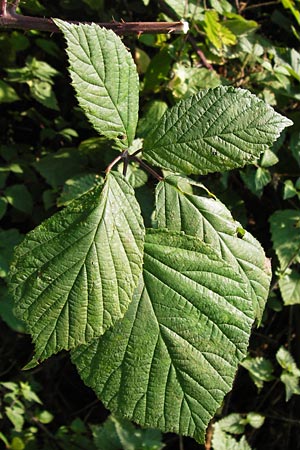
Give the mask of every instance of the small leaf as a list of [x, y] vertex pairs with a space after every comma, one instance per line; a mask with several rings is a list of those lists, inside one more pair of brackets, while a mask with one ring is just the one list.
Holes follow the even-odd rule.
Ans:
[[264, 381], [268, 382], [274, 380], [273, 371], [274, 370], [271, 362], [265, 358], [261, 357], [257, 357], [253, 358], [249, 356], [243, 361], [242, 361], [241, 365], [250, 372], [248, 373], [259, 390], [263, 387]]
[[207, 245], [194, 237], [164, 230], [149, 230], [146, 236], [144, 262], [144, 280], [140, 284], [125, 316], [100, 339], [93, 340], [89, 345], [79, 347], [72, 353], [72, 359], [85, 383], [93, 388], [107, 407], [142, 425], [191, 436], [203, 442], [207, 426], [226, 393], [230, 390], [238, 364], [245, 355], [252, 322], [252, 306], [247, 285], [239, 275]]
[[286, 396], [286, 402], [289, 401], [293, 394], [294, 395], [300, 395], [299, 377], [285, 371], [281, 374], [280, 379], [285, 386]]
[[104, 181], [99, 175], [92, 173], [87, 173], [89, 174], [79, 175], [74, 177], [67, 180], [64, 186], [61, 194], [57, 200], [57, 206], [65, 206], [91, 189], [102, 182]]
[[63, 185], [68, 179], [78, 175], [83, 172], [84, 165], [87, 164], [87, 157], [81, 152], [74, 148], [64, 148], [54, 153], [50, 153], [33, 163], [33, 165], [40, 175], [42, 175], [50, 186], [57, 188]]
[[62, 211], [56, 214], [27, 235], [22, 244], [17, 248], [11, 270], [10, 280], [11, 288], [15, 301], [17, 316], [26, 322], [36, 347], [35, 358], [43, 360], [62, 349], [69, 349], [92, 338], [101, 334], [123, 316], [130, 302], [142, 268], [143, 234], [143, 226], [138, 203], [135, 199], [133, 190], [123, 176], [114, 171], [107, 176], [104, 186], [98, 186], [72, 203]]
[[16, 92], [10, 85], [6, 83], [2, 80], [0, 80], [0, 104], [3, 103], [11, 103], [16, 101], [19, 100], [19, 97]]
[[99, 450], [120, 450], [121, 448], [125, 450], [161, 450], [164, 446], [161, 441], [162, 436], [160, 431], [155, 429], [137, 429], [129, 420], [111, 415], [102, 426], [93, 426], [94, 443]]
[[296, 210], [290, 210], [278, 210], [274, 213], [272, 215], [269, 220], [271, 225], [271, 230], [273, 245], [273, 247], [279, 260], [281, 270], [285, 271], [290, 264], [294, 262], [300, 262], [300, 212]]
[[240, 224], [233, 219], [229, 210], [218, 200], [204, 196], [198, 196], [191, 194], [181, 182], [182, 178], [175, 176], [170, 176], [158, 184], [156, 191], [156, 217], [159, 228], [167, 228], [174, 231], [183, 231], [187, 234], [196, 236], [204, 242], [211, 245], [217, 253], [221, 257], [243, 276], [244, 280], [250, 283], [251, 296], [256, 317], [261, 320], [268, 294], [271, 275], [271, 271], [266, 269], [266, 257], [260, 244], [250, 233], [245, 231]]
[[293, 357], [290, 352], [283, 347], [280, 347], [280, 348], [276, 354], [276, 358], [281, 367], [287, 371], [288, 372], [298, 377], [300, 376], [300, 370], [297, 366]]
[[143, 154], [148, 161], [163, 168], [190, 174], [205, 174], [210, 172], [223, 171], [255, 162], [261, 153], [271, 146], [285, 127], [292, 125], [291, 121], [275, 112], [271, 107], [246, 90], [221, 86], [216, 88], [202, 90], [197, 94], [179, 102], [164, 114], [156, 126], [145, 138]]
[[26, 214], [31, 214], [33, 206], [33, 202], [32, 197], [26, 186], [21, 184], [15, 184], [5, 189], [5, 196], [8, 203], [18, 210]]
[[261, 427], [264, 424], [265, 418], [264, 416], [256, 412], [249, 412], [246, 417], [247, 423], [249, 423], [252, 427], [257, 429]]
[[217, 49], [221, 49], [225, 45], [235, 45], [237, 42], [237, 38], [234, 33], [233, 33], [224, 25], [220, 23], [219, 17], [217, 12], [213, 10], [209, 10], [205, 12], [204, 28], [206, 35], [209, 40]]
[[300, 304], [300, 274], [293, 269], [291, 272], [279, 278], [279, 286], [283, 301], [285, 305], [289, 305]]
[[286, 180], [284, 183], [284, 188], [283, 199], [285, 200], [287, 199], [292, 198], [298, 194], [298, 192], [293, 183], [292, 180]]
[[244, 435], [238, 442], [234, 437], [222, 430], [218, 422], [213, 425], [214, 429], [212, 440], [212, 445], [215, 450], [251, 450], [251, 448], [247, 442]]
[[112, 139], [118, 139], [122, 147], [129, 147], [134, 139], [138, 117], [139, 83], [136, 67], [132, 57], [120, 39], [113, 31], [102, 28], [95, 24], [89, 25], [85, 24], [75, 25], [56, 19], [55, 22], [64, 34], [67, 44], [67, 53], [69, 58], [72, 81], [80, 105], [96, 130], [101, 134]]

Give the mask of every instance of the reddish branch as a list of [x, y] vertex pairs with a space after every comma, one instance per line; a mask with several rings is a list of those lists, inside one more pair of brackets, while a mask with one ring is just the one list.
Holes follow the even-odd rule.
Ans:
[[[55, 24], [52, 19], [27, 16], [16, 13], [16, 8], [20, 0], [18, 0], [8, 4], [6, 0], [0, 0], [0, 28], [12, 28], [26, 30], [35, 29], [35, 30], [51, 32], [60, 32], [59, 28]], [[154, 34], [161, 33], [186, 33], [188, 30], [188, 24], [182, 21], [172, 22], [114, 22], [107, 23], [98, 23], [99, 26], [112, 30], [116, 33], [121, 35], [132, 34], [150, 33]], [[69, 23], [77, 24], [82, 23], [79, 21], [69, 21]]]

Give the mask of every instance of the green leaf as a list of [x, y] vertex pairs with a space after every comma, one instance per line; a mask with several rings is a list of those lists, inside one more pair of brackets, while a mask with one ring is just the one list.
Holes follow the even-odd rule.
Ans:
[[3, 321], [13, 330], [19, 333], [24, 333], [25, 329], [24, 325], [21, 321], [16, 318], [13, 312], [13, 308], [14, 306], [12, 298], [9, 294], [5, 285], [0, 285], [0, 316]]
[[245, 427], [245, 425], [241, 415], [237, 413], [232, 413], [217, 422], [221, 429], [226, 432], [233, 434], [240, 434], [244, 433]]
[[293, 394], [294, 395], [300, 395], [299, 377], [287, 372], [283, 372], [280, 377], [280, 379], [285, 386], [286, 396], [285, 400], [287, 401], [285, 402], [289, 401]]
[[64, 148], [53, 154], [48, 154], [32, 164], [35, 168], [53, 188], [57, 188], [61, 186], [70, 178], [83, 172], [84, 166], [87, 162], [87, 157], [81, 152], [74, 148]]
[[290, 141], [290, 145], [291, 151], [293, 155], [299, 166], [300, 166], [300, 131], [296, 131], [292, 133]]
[[241, 365], [250, 372], [248, 373], [259, 390], [263, 387], [265, 381], [267, 382], [276, 379], [273, 375], [273, 366], [271, 362], [265, 358], [261, 357], [256, 357], [254, 358], [249, 356], [243, 361], [242, 361]]
[[179, 63], [175, 63], [172, 69], [173, 76], [168, 85], [168, 89], [170, 89], [174, 98], [179, 99], [184, 97], [185, 98], [193, 94], [197, 93], [200, 89], [217, 87], [221, 84], [221, 80], [219, 76], [215, 71], [204, 68], [194, 67], [190, 67], [185, 64]]
[[261, 153], [267, 149], [278, 137], [281, 131], [292, 124], [290, 120], [278, 114], [268, 105], [246, 90], [220, 86], [214, 89], [202, 90], [197, 94], [179, 102], [164, 114], [162, 118], [145, 139], [143, 154], [148, 161], [163, 168], [186, 173], [205, 174], [209, 172], [222, 171], [255, 162]]
[[291, 263], [300, 262], [300, 212], [296, 210], [290, 210], [278, 210], [273, 213], [269, 220], [270, 221], [273, 246], [280, 263], [280, 269], [284, 272]]
[[16, 101], [19, 100], [19, 97], [16, 92], [10, 85], [6, 83], [2, 80], [0, 80], [0, 103], [11, 103]]
[[248, 287], [237, 271], [233, 269], [208, 246], [195, 237], [164, 230], [148, 230], [145, 243], [144, 268], [144, 279], [140, 284], [125, 316], [100, 339], [96, 339], [86, 346], [81, 346], [72, 352], [72, 358], [84, 382], [92, 387], [107, 407], [140, 424], [191, 436], [203, 442], [207, 426], [226, 393], [230, 390], [238, 364], [245, 356], [253, 318], [252, 307]]
[[55, 22], [64, 34], [67, 44], [67, 53], [69, 58], [72, 83], [75, 89], [80, 106], [96, 130], [101, 134], [112, 139], [118, 139], [121, 146], [126, 148], [131, 144], [135, 136], [138, 117], [139, 83], [136, 67], [132, 57], [118, 36], [112, 31], [101, 28], [95, 24], [89, 25], [85, 24], [75, 25], [56, 19]]
[[6, 212], [7, 208], [7, 201], [5, 197], [0, 197], [0, 221], [3, 218]]
[[300, 388], [299, 384], [300, 370], [297, 366], [293, 357], [289, 351], [282, 346], [276, 354], [276, 358], [283, 370], [281, 375], [280, 380], [284, 383], [286, 392], [286, 401], [289, 401], [293, 394], [300, 395]]
[[139, 120], [137, 132], [140, 137], [145, 137], [157, 123], [163, 115], [167, 109], [167, 105], [164, 101], [154, 100], [148, 105], [144, 115]]
[[207, 198], [207, 196], [198, 196], [190, 193], [190, 185], [183, 184], [181, 177], [170, 176], [158, 184], [156, 191], [156, 216], [158, 227], [176, 231], [183, 231], [187, 234], [196, 236], [204, 242], [211, 245], [218, 254], [222, 258], [243, 276], [244, 280], [250, 283], [251, 298], [256, 317], [260, 323], [268, 294], [271, 277], [271, 271], [268, 265], [268, 261], [260, 244], [250, 233], [244, 230], [240, 223], [235, 221], [227, 207], [214, 198]]
[[8, 203], [18, 210], [26, 214], [31, 214], [33, 206], [33, 202], [32, 197], [26, 186], [21, 184], [15, 184], [5, 189], [5, 197]]
[[213, 435], [212, 440], [213, 449], [218, 450], [251, 450], [251, 448], [247, 442], [244, 435], [238, 442], [234, 437], [222, 430], [218, 422], [214, 424], [214, 431]]
[[294, 375], [299, 377], [300, 375], [300, 370], [297, 366], [293, 357], [289, 351], [282, 346], [278, 351], [276, 354], [276, 358], [281, 367], [284, 369], [288, 372]]
[[209, 10], [205, 12], [204, 30], [208, 39], [217, 49], [221, 49], [225, 45], [235, 45], [237, 42], [237, 38], [233, 32], [224, 25], [220, 23], [218, 12], [213, 10]]
[[13, 256], [13, 251], [15, 246], [21, 242], [23, 238], [17, 229], [12, 228], [8, 230], [0, 230], [0, 277], [4, 278], [8, 275], [9, 267], [10, 263]]
[[292, 180], [287, 180], [284, 182], [284, 186], [283, 199], [285, 200], [291, 198], [292, 198], [298, 194], [298, 192], [293, 183]]
[[300, 304], [300, 274], [293, 269], [291, 272], [279, 278], [279, 286], [283, 301], [285, 305], [289, 305]]
[[263, 424], [265, 420], [265, 417], [259, 413], [255, 412], [249, 412], [246, 417], [246, 420], [252, 427], [257, 429], [261, 427]]
[[272, 166], [278, 163], [279, 159], [278, 158], [274, 152], [268, 149], [263, 153], [260, 163], [260, 166], [264, 168]]
[[161, 441], [163, 436], [159, 430], [151, 429], [137, 429], [129, 420], [111, 415], [102, 426], [93, 426], [94, 445], [100, 450], [117, 450], [121, 449], [128, 450], [161, 450], [164, 446]]
[[24, 418], [25, 410], [23, 405], [19, 401], [19, 403], [14, 405], [5, 407], [5, 412], [8, 418], [12, 423], [14, 427], [15, 431], [20, 432], [22, 431], [24, 424], [25, 420]]
[[48, 81], [33, 80], [32, 82], [28, 82], [28, 84], [30, 88], [30, 92], [33, 98], [39, 102], [44, 106], [50, 109], [57, 111], [59, 111], [59, 109], [56, 97], [54, 91], [53, 91], [51, 83], [47, 82]]
[[63, 349], [69, 349], [100, 335], [123, 316], [130, 302], [141, 271], [144, 232], [139, 206], [134, 196], [134, 191], [122, 175], [114, 172], [107, 175], [104, 185], [98, 186], [72, 203], [62, 211], [56, 214], [27, 235], [22, 244], [17, 248], [11, 270], [10, 282], [16, 305], [16, 314], [26, 322], [36, 347], [36, 359], [42, 360]]
[[57, 200], [57, 206], [65, 206], [91, 189], [104, 180], [98, 175], [93, 173], [87, 173], [89, 174], [79, 175], [74, 177], [67, 180], [64, 186], [61, 194]]

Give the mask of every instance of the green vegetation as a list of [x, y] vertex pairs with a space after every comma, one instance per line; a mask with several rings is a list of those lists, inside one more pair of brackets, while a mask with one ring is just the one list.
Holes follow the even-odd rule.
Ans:
[[[174, 449], [191, 448], [236, 449], [296, 447], [291, 427], [297, 427], [296, 412], [299, 389], [300, 217], [299, 213], [300, 133], [298, 112], [300, 71], [298, 3], [286, 2], [270, 6], [212, 1], [204, 7], [193, 2], [164, 1], [150, 8], [147, 1], [117, 2], [110, 10], [105, 3], [79, 0], [50, 6], [37, 1], [20, 2], [20, 13], [54, 17], [66, 40], [67, 61], [62, 38], [33, 30], [28, 32], [5, 30], [0, 35], [1, 56], [0, 115], [1, 197], [0, 315], [6, 324], [3, 334], [2, 421], [0, 436], [6, 448], [19, 449], [49, 448]], [[101, 22], [106, 14], [106, 20], [189, 20], [189, 35], [143, 35], [122, 40], [115, 34], [96, 25], [72, 25], [60, 19]], [[80, 402], [75, 389], [59, 388], [61, 382], [51, 376], [51, 366], [57, 376], [63, 369], [91, 400]], [[78, 378], [63, 349], [71, 352], [71, 359], [85, 384], [91, 387], [112, 414], [105, 422], [106, 411]], [[266, 23], [265, 16], [270, 9], [272, 25]], [[272, 257], [273, 277], [271, 285], [271, 266], [266, 256]], [[290, 31], [276, 36], [280, 26]], [[18, 342], [26, 349], [20, 358]], [[34, 350], [25, 333], [31, 334]], [[51, 388], [64, 400], [52, 396]], [[63, 415], [70, 411], [72, 420]]]

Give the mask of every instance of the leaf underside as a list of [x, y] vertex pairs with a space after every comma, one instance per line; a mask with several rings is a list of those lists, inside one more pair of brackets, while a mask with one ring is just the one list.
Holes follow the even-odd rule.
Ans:
[[67, 52], [70, 64], [69, 70], [79, 103], [95, 129], [101, 134], [111, 139], [118, 139], [120, 146], [126, 148], [130, 146], [134, 138], [138, 117], [139, 83], [136, 67], [132, 57], [120, 39], [113, 31], [102, 28], [95, 24], [85, 24], [75, 25], [56, 19], [55, 22], [62, 31], [67, 42]]
[[[219, 256], [229, 263], [235, 269], [239, 271], [245, 280], [249, 282], [254, 311], [259, 323], [261, 320], [268, 294], [271, 277], [271, 271], [268, 265], [268, 261], [260, 244], [250, 233], [244, 230], [244, 235], [239, 237], [239, 229], [243, 229], [241, 224], [234, 220], [230, 212], [225, 205], [213, 198], [208, 198], [204, 196], [194, 195], [190, 192], [191, 184], [181, 183], [182, 179], [177, 176], [169, 176], [163, 181], [159, 183], [156, 189], [156, 218], [158, 228], [166, 228], [173, 231], [183, 231], [189, 235], [196, 236], [202, 241], [212, 246]], [[187, 186], [188, 191], [184, 190]]]
[[149, 162], [163, 168], [187, 174], [202, 174], [236, 168], [255, 162], [261, 153], [271, 146], [285, 127], [292, 125], [291, 121], [277, 113], [272, 108], [247, 90], [221, 86], [213, 89], [206, 89], [186, 99], [180, 101], [166, 112], [144, 141], [143, 155]]
[[131, 300], [142, 269], [144, 229], [139, 207], [135, 199], [133, 190], [123, 176], [116, 172], [110, 172], [103, 186], [98, 186], [71, 203], [68, 207], [53, 216], [27, 235], [22, 244], [17, 248], [11, 270], [11, 287], [15, 302], [17, 317], [25, 321], [36, 347], [36, 359], [42, 360], [63, 349], [67, 350], [102, 334], [119, 319], [123, 316]]
[[123, 319], [101, 337], [72, 351], [72, 358], [84, 382], [92, 388], [108, 408], [142, 425], [191, 436], [203, 442], [207, 426], [226, 393], [230, 390], [238, 364], [245, 356], [252, 323], [252, 306], [247, 283], [209, 247], [194, 237], [164, 230], [149, 230], [146, 235], [143, 278]]

